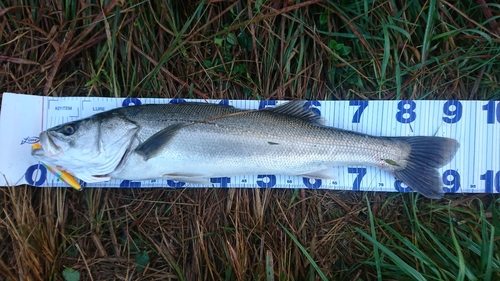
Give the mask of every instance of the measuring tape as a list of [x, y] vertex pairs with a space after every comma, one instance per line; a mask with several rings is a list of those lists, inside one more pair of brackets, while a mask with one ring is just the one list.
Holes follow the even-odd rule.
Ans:
[[[456, 100], [428, 101], [403, 100], [399, 101], [375, 101], [357, 100], [355, 101], [307, 101], [308, 105], [325, 119], [328, 126], [379, 136], [440, 136], [456, 139], [460, 144], [460, 148], [452, 161], [438, 171], [442, 174], [443, 187], [447, 193], [500, 193], [500, 101], [460, 101]], [[210, 179], [214, 187], [277, 188], [306, 188], [367, 191], [407, 192], [412, 190], [388, 173], [374, 167], [354, 166], [346, 167], [336, 167], [336, 178], [330, 180], [278, 175], [252, 175]], [[287, 101], [209, 100], [187, 99], [107, 98], [69, 97], [65, 98], [33, 97], [43, 99], [40, 104], [42, 115], [32, 121], [42, 123], [38, 132], [63, 123], [73, 121], [121, 106], [130, 106], [155, 103], [179, 103], [189, 101], [217, 103], [244, 109], [259, 109], [276, 106]], [[174, 181], [165, 179], [143, 181], [116, 180], [91, 184], [81, 182], [83, 187], [200, 187], [201, 185]], [[45, 167], [34, 160], [25, 170], [25, 182], [32, 185], [43, 186], [68, 186], [56, 177], [47, 172]]]

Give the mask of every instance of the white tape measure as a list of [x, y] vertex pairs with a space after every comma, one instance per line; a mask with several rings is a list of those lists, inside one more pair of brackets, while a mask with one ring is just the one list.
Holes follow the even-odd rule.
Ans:
[[[442, 176], [443, 187], [447, 193], [500, 193], [500, 101], [415, 101], [411, 100], [395, 101], [364, 101], [312, 101], [308, 102], [312, 108], [326, 120], [328, 126], [379, 136], [440, 136], [456, 139], [461, 145], [453, 161], [439, 170]], [[350, 166], [337, 168], [337, 179], [325, 180], [279, 175], [252, 175], [227, 178], [214, 178], [210, 179], [214, 187], [281, 188], [318, 188], [322, 189], [408, 192], [409, 188], [388, 173], [374, 167]], [[118, 107], [155, 103], [175, 103], [191, 101], [226, 104], [245, 109], [259, 109], [280, 104], [286, 101], [207, 100], [128, 98], [97, 98], [75, 97], [62, 98], [42, 97], [32, 97], [41, 99], [41, 116], [31, 120], [42, 123], [35, 136], [41, 131], [59, 124], [83, 118]], [[92, 184], [81, 183], [88, 187], [198, 187], [198, 185], [162, 179], [136, 182], [119, 180]], [[25, 182], [33, 185], [44, 186], [66, 186], [33, 159], [25, 169]]]

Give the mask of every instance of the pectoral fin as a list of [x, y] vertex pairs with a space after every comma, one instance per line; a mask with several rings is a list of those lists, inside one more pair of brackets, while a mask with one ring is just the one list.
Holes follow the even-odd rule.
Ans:
[[168, 127], [160, 131], [153, 135], [135, 149], [135, 152], [144, 157], [145, 162], [146, 161], [155, 156], [168, 143], [170, 139], [174, 137], [176, 134], [184, 125], [179, 123], [180, 124], [175, 124]]

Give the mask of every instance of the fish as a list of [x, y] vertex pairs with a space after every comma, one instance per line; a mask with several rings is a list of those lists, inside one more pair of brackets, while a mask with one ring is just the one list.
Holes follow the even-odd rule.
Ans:
[[99, 182], [117, 179], [137, 181], [162, 178], [189, 183], [210, 184], [210, 178], [244, 175], [271, 174], [297, 176], [321, 179], [336, 179], [335, 167], [352, 165], [377, 167], [391, 174], [417, 192], [428, 198], [438, 199], [444, 197], [443, 182], [437, 170], [452, 160], [460, 146], [458, 141], [451, 138], [432, 136], [406, 136], [398, 137], [374, 136], [327, 126], [323, 118], [316, 113], [302, 99], [271, 108], [256, 110], [245, 110], [226, 105], [187, 102], [176, 104], [152, 104], [123, 107], [96, 114], [87, 118], [59, 125], [41, 132], [39, 138], [41, 146], [31, 151], [34, 157], [47, 164], [61, 168], [88, 183]]

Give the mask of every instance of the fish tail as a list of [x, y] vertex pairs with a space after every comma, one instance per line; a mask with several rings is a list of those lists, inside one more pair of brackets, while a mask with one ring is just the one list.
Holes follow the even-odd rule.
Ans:
[[439, 199], [443, 197], [444, 193], [443, 189], [444, 185], [438, 169], [449, 163], [452, 159], [460, 146], [458, 142], [454, 139], [439, 137], [418, 136], [416, 137], [398, 137], [390, 139], [398, 141], [402, 141], [410, 145], [411, 149], [410, 153], [407, 159], [407, 163], [404, 168], [393, 172], [396, 177], [414, 190], [428, 198]]

